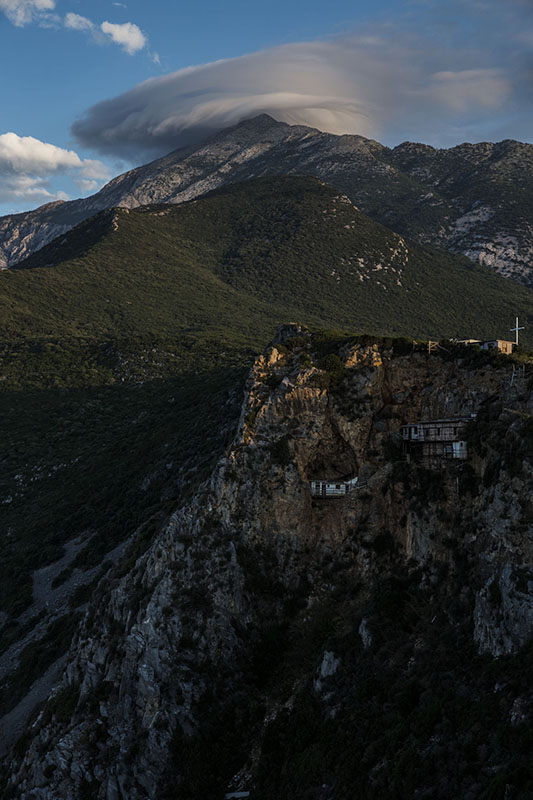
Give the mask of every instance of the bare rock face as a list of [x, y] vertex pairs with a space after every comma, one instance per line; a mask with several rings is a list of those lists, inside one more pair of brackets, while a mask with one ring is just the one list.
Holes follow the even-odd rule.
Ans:
[[96, 194], [85, 199], [49, 204], [30, 212], [0, 218], [0, 268], [14, 265], [85, 219], [108, 207], [134, 208], [142, 205], [186, 202], [225, 185], [268, 175], [312, 175], [345, 193], [359, 209], [377, 221], [410, 238], [467, 256], [507, 277], [531, 285], [531, 257], [533, 250], [533, 231], [530, 211], [533, 170], [533, 145], [514, 142], [467, 144], [444, 150], [406, 142], [392, 150], [360, 136], [336, 136], [310, 128], [277, 122], [267, 115], [261, 115], [219, 133], [199, 146], [182, 149], [114, 178]]
[[505, 563], [499, 562], [497, 571], [492, 573], [484, 587], [477, 593], [474, 614], [474, 636], [481, 652], [487, 652], [497, 657], [514, 652], [518, 643], [527, 643], [533, 634], [532, 607], [532, 597], [526, 586], [520, 586], [520, 566], [516, 575], [516, 566], [510, 560]]
[[[411, 575], [428, 602], [415, 613], [427, 617], [427, 635], [447, 619], [459, 620], [480, 651], [496, 656], [519, 651], [533, 634], [533, 605], [526, 578], [532, 555], [530, 498], [533, 476], [529, 438], [533, 400], [525, 385], [509, 382], [510, 367], [500, 362], [493, 365], [416, 351], [400, 354], [390, 345], [352, 342], [340, 348], [334, 359], [324, 357], [325, 344], [300, 329], [278, 337], [276, 344], [256, 359], [247, 386], [238, 435], [210, 478], [188, 505], [176, 511], [136, 563], [102, 581], [70, 650], [63, 678], [33, 724], [26, 752], [11, 762], [9, 783], [22, 800], [74, 800], [78, 798], [160, 798], [170, 779], [178, 796], [188, 757], [185, 742], [204, 731], [206, 704], [211, 718], [250, 689], [265, 628], [296, 619], [299, 631], [324, 603], [334, 616], [337, 635], [350, 622], [334, 610], [341, 586], [358, 587], [361, 609], [385, 574]], [[402, 461], [396, 434], [401, 424], [424, 417], [464, 415], [479, 414], [469, 434], [470, 464], [429, 472]], [[342, 705], [342, 694], [335, 695], [334, 684], [350, 666], [334, 647], [321, 647], [308, 667], [312, 687], [331, 719]], [[249, 762], [230, 788], [249, 788], [260, 754], [261, 730], [292, 706], [274, 688], [266, 690], [264, 719], [249, 743]], [[338, 500], [313, 500], [307, 482], [321, 470], [324, 478], [335, 479], [351, 469], [365, 479], [361, 488]], [[364, 654], [371, 654], [383, 633], [371, 608], [354, 615], [354, 636]], [[423, 632], [416, 640], [409, 670], [428, 646]], [[511, 412], [490, 412], [495, 394]], [[304, 678], [293, 674], [291, 697]]]

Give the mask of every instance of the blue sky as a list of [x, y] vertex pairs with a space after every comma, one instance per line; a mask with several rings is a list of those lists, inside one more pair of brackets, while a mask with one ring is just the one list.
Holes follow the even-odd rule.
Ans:
[[271, 0], [267, 5], [240, 0], [180, 4], [166, 0], [124, 0], [0, 0], [0, 214], [29, 209], [48, 201], [91, 193], [114, 174], [263, 110], [282, 120], [310, 124], [337, 133], [362, 133], [392, 146], [408, 138], [442, 147], [469, 140], [530, 137], [533, 34], [533, 0], [369, 0], [329, 2], [314, 0]]

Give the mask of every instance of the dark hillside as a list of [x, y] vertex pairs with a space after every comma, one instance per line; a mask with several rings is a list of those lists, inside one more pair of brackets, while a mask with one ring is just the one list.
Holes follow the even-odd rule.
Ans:
[[425, 337], [506, 335], [507, 327], [517, 313], [526, 318], [531, 312], [531, 293], [462, 258], [415, 246], [357, 211], [347, 199], [313, 178], [278, 178], [230, 186], [200, 200], [181, 205], [103, 212], [1, 276], [2, 330], [9, 337], [87, 337], [180, 334], [191, 330], [203, 336], [210, 332], [254, 348], [270, 334], [273, 323], [297, 316], [310, 325], [345, 327], [355, 331]]

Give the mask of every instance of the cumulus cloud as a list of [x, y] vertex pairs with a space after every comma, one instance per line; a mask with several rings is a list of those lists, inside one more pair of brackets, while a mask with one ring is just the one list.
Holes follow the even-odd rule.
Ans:
[[0, 136], [0, 175], [23, 173], [38, 175], [44, 175], [78, 169], [85, 177], [96, 178], [106, 178], [108, 173], [107, 167], [99, 161], [91, 159], [81, 159], [74, 150], [67, 150], [30, 136], [21, 137], [11, 131]]
[[[162, 153], [196, 141], [217, 130], [257, 114], [268, 113], [280, 121], [313, 126], [336, 134], [349, 133], [378, 138], [397, 128], [408, 134], [413, 119], [417, 115], [415, 137], [442, 128], [445, 121], [498, 108], [513, 92], [504, 70], [493, 67], [482, 68], [442, 69], [450, 64], [445, 52], [428, 54], [419, 41], [381, 35], [364, 35], [326, 41], [290, 44], [244, 56], [181, 70], [165, 76], [151, 79], [121, 95], [92, 107], [72, 128], [79, 141], [102, 152], [133, 158]], [[425, 130], [420, 130], [420, 111], [426, 116]]]
[[54, 176], [69, 174], [78, 182], [87, 181], [86, 187], [95, 188], [109, 177], [108, 169], [102, 162], [92, 159], [83, 159], [73, 150], [64, 149], [32, 137], [21, 137], [11, 131], [0, 136], [0, 203], [11, 202], [32, 204], [60, 199], [67, 199], [65, 192], [54, 192], [50, 190], [49, 179]]
[[120, 45], [129, 55], [132, 55], [145, 47], [146, 43], [146, 38], [138, 26], [132, 23], [128, 22], [121, 24], [116, 24], [105, 21], [101, 24], [100, 28], [103, 33], [111, 38], [113, 42]]
[[95, 27], [94, 23], [87, 18], [76, 13], [70, 12], [66, 14], [64, 22], [65, 27], [76, 30], [87, 31], [92, 31]]
[[138, 26], [129, 22], [121, 24], [115, 24], [105, 21], [99, 26], [87, 18], [76, 13], [70, 12], [65, 15], [64, 23], [65, 27], [70, 29], [84, 32], [90, 35], [93, 40], [100, 44], [112, 42], [121, 46], [127, 54], [132, 55], [141, 50], [146, 46], [147, 40], [145, 36]]
[[[105, 21], [99, 26], [86, 17], [74, 12], [67, 12], [63, 19], [56, 14], [51, 13], [55, 8], [55, 0], [0, 0], [0, 9], [14, 25], [21, 27], [32, 22], [36, 22], [42, 27], [59, 27], [62, 23], [65, 28], [84, 32], [99, 44], [112, 42], [120, 46], [127, 54], [132, 55], [143, 49], [147, 44], [147, 37], [136, 24], [129, 22], [118, 24]], [[119, 2], [114, 5], [125, 6]]]
[[0, 0], [0, 9], [14, 25], [21, 27], [31, 22], [42, 15], [54, 10], [55, 6], [55, 0]]

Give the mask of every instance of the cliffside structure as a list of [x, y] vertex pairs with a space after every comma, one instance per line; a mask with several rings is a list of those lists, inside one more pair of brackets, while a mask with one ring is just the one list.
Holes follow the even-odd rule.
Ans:
[[408, 462], [414, 462], [430, 467], [440, 467], [443, 461], [452, 460], [465, 461], [468, 456], [468, 450], [465, 438], [467, 424], [473, 417], [455, 417], [414, 422], [401, 427], [402, 449]]

